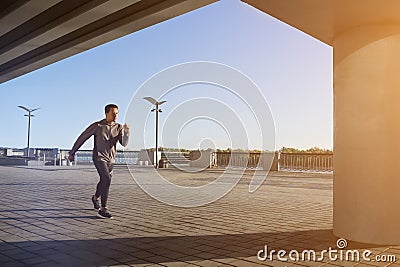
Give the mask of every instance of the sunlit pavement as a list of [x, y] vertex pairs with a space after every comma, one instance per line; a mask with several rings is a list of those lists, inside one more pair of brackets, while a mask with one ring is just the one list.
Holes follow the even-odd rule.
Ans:
[[[108, 206], [115, 219], [97, 219], [90, 199], [99, 178], [93, 166], [59, 167], [0, 167], [0, 188], [2, 203], [0, 210], [0, 266], [53, 266], [58, 264], [68, 266], [256, 266], [277, 266], [400, 266], [399, 262], [355, 261], [333, 261], [327, 256], [319, 260], [322, 250], [337, 249], [337, 240], [332, 231], [332, 175], [273, 172], [256, 192], [248, 193], [248, 186], [251, 172], [247, 173], [230, 193], [213, 203], [195, 208], [180, 208], [161, 203], [144, 193], [134, 181], [126, 167], [115, 167]], [[200, 186], [212, 181], [221, 174], [222, 170], [213, 170], [192, 174], [186, 174], [173, 169], [159, 170], [171, 182], [188, 186]], [[372, 250], [372, 258], [378, 255], [394, 255], [400, 260], [400, 246], [382, 246], [358, 243], [349, 241], [346, 249]], [[290, 250], [316, 250], [317, 261], [287, 259]], [[257, 253], [266, 247], [270, 250], [285, 250], [287, 261], [279, 260], [276, 254], [264, 261], [258, 260]], [[132, 171], [146, 175], [151, 167], [142, 167]]]

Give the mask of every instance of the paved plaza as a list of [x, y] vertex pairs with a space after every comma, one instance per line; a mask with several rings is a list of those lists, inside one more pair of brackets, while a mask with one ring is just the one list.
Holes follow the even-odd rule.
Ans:
[[[255, 193], [248, 193], [248, 186], [252, 172], [247, 172], [233, 190], [217, 201], [200, 207], [188, 208], [170, 206], [154, 199], [140, 189], [125, 166], [117, 166], [114, 171], [108, 206], [115, 219], [97, 219], [90, 200], [98, 180], [97, 173], [93, 166], [77, 166], [57, 167], [0, 167], [0, 190], [2, 202], [0, 210], [0, 266], [212, 266], [400, 266], [400, 262], [356, 261], [334, 260], [321, 256], [322, 250], [337, 249], [337, 240], [332, 231], [332, 191], [333, 183], [332, 174], [313, 174], [278, 172], [271, 172], [262, 186]], [[195, 173], [187, 173], [174, 169], [164, 169], [159, 172], [173, 183], [189, 186], [201, 186], [214, 180], [224, 171], [211, 170]], [[373, 259], [380, 255], [385, 256], [392, 255], [400, 259], [400, 246], [381, 246], [348, 241], [346, 249], [371, 250]], [[315, 249], [318, 261], [287, 259], [290, 250], [302, 251]], [[276, 254], [264, 261], [258, 260], [257, 253], [266, 247], [270, 250], [285, 250], [287, 262], [280, 260]], [[138, 167], [132, 172], [145, 175], [152, 167]]]

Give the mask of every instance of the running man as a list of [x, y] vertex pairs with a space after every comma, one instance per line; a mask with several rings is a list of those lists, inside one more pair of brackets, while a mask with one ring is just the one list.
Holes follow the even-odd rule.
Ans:
[[[76, 152], [90, 137], [94, 135], [93, 161], [101, 180], [98, 182], [95, 194], [91, 197], [95, 210], [98, 210], [98, 217], [103, 218], [112, 218], [112, 216], [107, 209], [107, 203], [112, 175], [112, 171], [115, 160], [116, 152], [116, 145], [118, 141], [124, 147], [128, 144], [130, 131], [129, 125], [125, 123], [123, 126], [116, 122], [118, 115], [118, 106], [114, 104], [108, 104], [105, 108], [105, 119], [92, 123], [77, 139], [69, 153], [68, 160], [70, 161], [74, 161], [74, 156]], [[98, 198], [101, 198], [101, 208], [99, 203]]]

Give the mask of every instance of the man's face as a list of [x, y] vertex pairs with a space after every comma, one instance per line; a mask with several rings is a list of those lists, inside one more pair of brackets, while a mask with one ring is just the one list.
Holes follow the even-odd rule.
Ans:
[[106, 113], [106, 119], [108, 123], [116, 122], [118, 115], [118, 109], [116, 108], [110, 108], [108, 113]]

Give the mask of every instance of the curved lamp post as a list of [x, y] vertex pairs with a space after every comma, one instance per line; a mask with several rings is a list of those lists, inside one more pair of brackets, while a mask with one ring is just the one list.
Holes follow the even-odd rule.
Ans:
[[23, 115], [28, 117], [28, 132], [27, 149], [27, 157], [29, 157], [30, 149], [30, 129], [31, 121], [31, 117], [33, 117], [35, 116], [31, 113], [39, 109], [41, 108], [31, 109], [29, 109], [23, 106], [17, 106], [20, 108], [28, 112], [28, 114]]
[[155, 158], [156, 168], [158, 168], [158, 120], [159, 112], [162, 112], [162, 110], [158, 107], [167, 101], [162, 101], [158, 102], [158, 101], [151, 97], [145, 97], [142, 99], [144, 99], [151, 103], [151, 104], [155, 105], [155, 108], [150, 111], [154, 112], [155, 110], [156, 118], [156, 119], [155, 142], [156, 153]]

